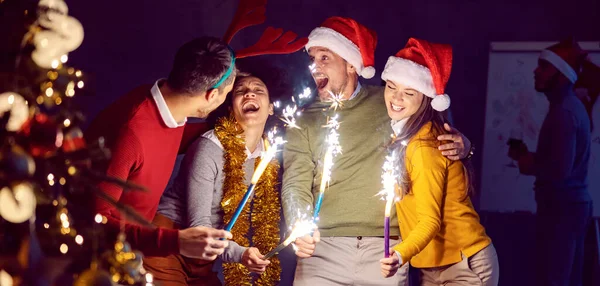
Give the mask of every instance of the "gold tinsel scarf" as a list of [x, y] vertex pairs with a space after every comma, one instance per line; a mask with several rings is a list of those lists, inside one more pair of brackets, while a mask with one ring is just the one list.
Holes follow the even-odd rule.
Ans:
[[[253, 209], [251, 215], [249, 210], [251, 203], [247, 203], [231, 232], [233, 236], [233, 241], [244, 247], [249, 247], [250, 224], [252, 223], [253, 229], [252, 241], [255, 247], [259, 249], [261, 253], [265, 254], [277, 246], [280, 240], [279, 230], [280, 214], [281, 205], [277, 188], [279, 164], [275, 158], [265, 170], [255, 188], [255, 193], [253, 199]], [[236, 122], [233, 117], [219, 119], [215, 127], [215, 133], [224, 148], [224, 164], [223, 171], [225, 175], [223, 186], [223, 197], [221, 203], [224, 213], [224, 222], [226, 223], [230, 221], [239, 203], [242, 199], [248, 187], [245, 183], [245, 177], [244, 164], [247, 159], [245, 141], [242, 137], [243, 130]], [[253, 279], [246, 267], [240, 263], [223, 263], [225, 285], [252, 285]], [[265, 272], [254, 281], [254, 285], [276, 285], [280, 280], [281, 267], [278, 257], [273, 257]], [[255, 168], [261, 160], [257, 159], [255, 163]]]

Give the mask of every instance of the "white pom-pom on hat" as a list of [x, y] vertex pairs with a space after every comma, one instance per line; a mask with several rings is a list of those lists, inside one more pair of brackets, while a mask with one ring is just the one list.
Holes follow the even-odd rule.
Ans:
[[373, 78], [375, 74], [375, 68], [371, 66], [367, 67], [365, 67], [362, 71], [360, 75], [364, 78], [367, 79]]

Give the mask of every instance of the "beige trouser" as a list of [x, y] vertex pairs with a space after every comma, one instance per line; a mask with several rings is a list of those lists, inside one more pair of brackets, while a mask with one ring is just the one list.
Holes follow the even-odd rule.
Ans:
[[[404, 286], [408, 285], [408, 263], [401, 268], [396, 275], [390, 278], [384, 278], [381, 273], [381, 269], [379, 260], [384, 257], [384, 240], [380, 237], [322, 237], [316, 248], [312, 257], [298, 259], [294, 283], [295, 286], [319, 286], [342, 285], [365, 286], [375, 285]], [[390, 240], [390, 246], [396, 245], [400, 241], [396, 240]]]
[[494, 286], [498, 285], [499, 277], [499, 265], [496, 251], [492, 244], [468, 258], [463, 255], [463, 260], [457, 263], [447, 266], [431, 268], [421, 268], [421, 275], [422, 285], [427, 286], [439, 285], [450, 286], [460, 286], [464, 285], [473, 286]]

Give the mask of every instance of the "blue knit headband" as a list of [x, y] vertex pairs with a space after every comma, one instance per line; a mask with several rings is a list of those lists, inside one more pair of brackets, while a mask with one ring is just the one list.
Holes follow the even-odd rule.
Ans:
[[231, 63], [228, 69], [224, 75], [222, 77], [212, 88], [213, 89], [218, 88], [231, 74], [232, 73], [235, 66], [235, 60], [236, 62], [235, 53], [232, 48], [228, 46], [231, 56]]

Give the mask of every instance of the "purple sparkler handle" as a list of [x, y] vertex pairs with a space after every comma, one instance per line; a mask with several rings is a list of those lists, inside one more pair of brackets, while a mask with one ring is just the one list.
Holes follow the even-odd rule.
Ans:
[[390, 217], [386, 216], [384, 222], [384, 257], [387, 258], [390, 256], [389, 250], [390, 246], [389, 247], [390, 229]]

